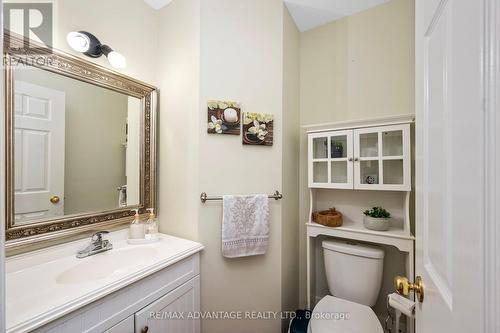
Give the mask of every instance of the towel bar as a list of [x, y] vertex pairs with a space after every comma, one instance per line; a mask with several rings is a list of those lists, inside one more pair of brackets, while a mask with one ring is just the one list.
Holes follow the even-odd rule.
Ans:
[[[221, 200], [224, 198], [221, 196], [213, 196], [209, 197], [205, 192], [202, 192], [200, 196], [200, 199], [202, 203], [206, 203], [204, 202], [209, 201]], [[280, 193], [277, 189], [274, 194], [270, 195], [268, 195], [268, 198], [278, 200], [282, 199], [283, 197], [282, 193]]]

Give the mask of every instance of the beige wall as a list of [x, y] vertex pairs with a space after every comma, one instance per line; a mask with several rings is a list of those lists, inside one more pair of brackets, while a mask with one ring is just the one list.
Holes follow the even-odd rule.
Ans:
[[[301, 64], [300, 75], [300, 121], [302, 125], [414, 113], [414, 0], [393, 0], [387, 3], [308, 31], [301, 34], [300, 57]], [[306, 302], [306, 266], [305, 227], [304, 222], [308, 220], [309, 200], [307, 185], [307, 151], [306, 134], [302, 130], [300, 144], [300, 303], [303, 307]]]
[[[284, 7], [283, 26], [283, 151], [282, 179], [284, 197], [282, 204], [282, 309], [286, 311], [293, 311], [297, 309], [299, 304], [298, 292], [299, 288], [299, 232], [299, 152], [300, 100], [300, 34], [286, 7]], [[288, 322], [283, 322], [286, 329]]]
[[15, 73], [15, 79], [57, 90], [65, 93], [65, 159], [64, 192], [64, 215], [118, 208], [118, 196], [117, 187], [126, 184], [125, 171], [125, 148], [122, 144], [126, 139], [125, 129], [127, 121], [128, 100], [127, 96], [116, 92], [38, 69], [30, 68], [18, 68]]
[[159, 138], [159, 183], [159, 209], [160, 231], [198, 241], [198, 210], [199, 205], [198, 166], [199, 154], [198, 150], [199, 120], [201, 112], [199, 108], [200, 74], [199, 68], [200, 56], [200, 0], [175, 0], [160, 11], [158, 65], [157, 69], [158, 85], [160, 89]]
[[[201, 90], [199, 130], [199, 190], [212, 194], [224, 194], [271, 193], [282, 187], [282, 20], [283, 10], [281, 0], [201, 0]], [[207, 311], [221, 310], [232, 311], [279, 311], [281, 307], [281, 202], [270, 201], [270, 241], [267, 253], [262, 256], [237, 259], [226, 259], [221, 256], [221, 232], [222, 206], [220, 202], [199, 205], [199, 239], [206, 247], [201, 259], [202, 289], [202, 310]], [[244, 112], [268, 112], [274, 114], [274, 146], [242, 146], [241, 136], [207, 135], [206, 102], [210, 99], [227, 99], [240, 101]], [[212, 321], [203, 321], [202, 327], [203, 333], [236, 332], [244, 333], [257, 332], [278, 332], [282, 323], [278, 320], [268, 320]]]
[[393, 0], [387, 3], [303, 33], [301, 37], [301, 124], [309, 124], [413, 113], [414, 106], [414, 84], [412, 79], [414, 75], [414, 43], [413, 32], [414, 10], [413, 0]]
[[[283, 40], [283, 8], [281, 0], [175, 0], [161, 11], [160, 38], [159, 86], [162, 92], [160, 126], [160, 211], [161, 231], [198, 240], [206, 246], [201, 258], [202, 311], [280, 311], [282, 304], [282, 252], [282, 202], [270, 201], [270, 244], [267, 255], [240, 259], [226, 259], [221, 256], [221, 232], [222, 202], [199, 203], [199, 193], [204, 191], [211, 195], [230, 193], [271, 193], [277, 189], [282, 190], [282, 166]], [[244, 111], [274, 113], [275, 134], [273, 147], [242, 146], [241, 136], [207, 134], [206, 102], [210, 99], [227, 99], [240, 101]], [[224, 321], [208, 320], [202, 323], [202, 332], [278, 332], [281, 328], [281, 320]], [[298, 107], [290, 119], [289, 126], [298, 128]]]

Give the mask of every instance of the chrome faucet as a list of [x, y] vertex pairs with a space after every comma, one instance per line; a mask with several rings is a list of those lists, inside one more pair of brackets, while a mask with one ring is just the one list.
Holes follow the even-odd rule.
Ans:
[[104, 240], [102, 237], [103, 234], [108, 234], [108, 231], [100, 231], [93, 234], [90, 245], [84, 249], [80, 251], [78, 251], [76, 257], [79, 258], [84, 258], [92, 255], [110, 250], [114, 247], [108, 240]]

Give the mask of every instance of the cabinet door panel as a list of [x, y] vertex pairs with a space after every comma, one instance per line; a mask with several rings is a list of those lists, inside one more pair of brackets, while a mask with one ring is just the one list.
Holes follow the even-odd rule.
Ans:
[[200, 310], [199, 291], [200, 286], [199, 275], [141, 310], [135, 314], [135, 332], [140, 333], [144, 332], [151, 333], [163, 333], [167, 332], [184, 333], [200, 333], [200, 324], [198, 320], [188, 318], [189, 314], [194, 315]]
[[342, 131], [335, 131], [309, 134], [309, 188], [328, 188], [349, 189], [353, 188], [353, 130], [344, 130]]
[[336, 131], [329, 133], [330, 137], [330, 166], [329, 164], [330, 169], [329, 174], [330, 174], [329, 183], [331, 188], [346, 189], [353, 189], [353, 130], [348, 130], [346, 131]]
[[131, 316], [117, 324], [104, 332], [105, 333], [134, 333], [135, 328], [134, 325], [134, 316]]
[[368, 128], [356, 129], [354, 133], [354, 188], [366, 190], [384, 190], [407, 191], [411, 190], [410, 126], [408, 123], [403, 125], [392, 125]]
[[328, 135], [324, 133], [319, 133], [317, 134], [309, 135], [308, 140], [308, 179], [309, 187], [328, 187], [329, 177], [329, 168], [328, 164], [329, 148], [329, 144]]

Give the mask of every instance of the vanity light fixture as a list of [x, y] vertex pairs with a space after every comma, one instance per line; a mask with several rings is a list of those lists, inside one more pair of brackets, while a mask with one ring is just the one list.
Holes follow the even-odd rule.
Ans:
[[107, 45], [101, 43], [97, 37], [90, 33], [85, 31], [80, 31], [76, 32], [72, 32], [68, 33], [67, 37], [67, 41], [70, 46], [76, 51], [80, 52], [90, 57], [95, 58], [105, 55], [110, 63], [112, 67], [118, 69], [126, 67], [126, 61], [125, 57], [121, 54], [115, 51]]

